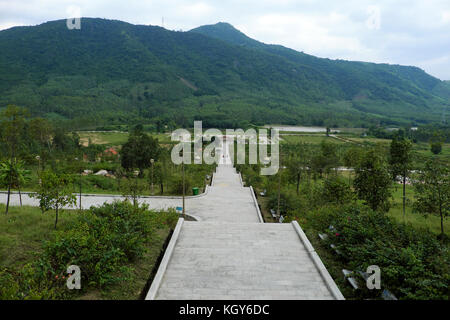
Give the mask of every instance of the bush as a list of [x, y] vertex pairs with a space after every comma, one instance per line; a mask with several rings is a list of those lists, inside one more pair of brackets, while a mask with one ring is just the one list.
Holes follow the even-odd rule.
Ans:
[[117, 184], [114, 179], [111, 178], [98, 175], [88, 175], [87, 178], [88, 184], [91, 185], [95, 186], [103, 190], [114, 190], [117, 188]]
[[[172, 193], [181, 195], [183, 192], [183, 181], [182, 176], [174, 176], [170, 184]], [[186, 195], [190, 195], [192, 193], [191, 188], [192, 184], [190, 178], [186, 176], [185, 177], [185, 193]]]
[[152, 223], [146, 213], [146, 207], [134, 207], [128, 202], [116, 202], [111, 204], [105, 204], [98, 208], [93, 207], [89, 212], [82, 214], [76, 225], [68, 231], [58, 232], [53, 240], [47, 242], [44, 247], [44, 261], [48, 262], [52, 275], [64, 274], [66, 266], [74, 264], [80, 266], [82, 273], [82, 280], [86, 283], [100, 286], [120, 280], [115, 274], [124, 271], [121, 267], [124, 263], [131, 261], [142, 256], [145, 250], [145, 245], [151, 238], [153, 231]]
[[127, 201], [110, 203], [106, 203], [99, 207], [93, 207], [88, 211], [80, 214], [75, 222], [63, 230], [56, 232], [52, 238], [44, 243], [43, 252], [35, 262], [26, 266], [16, 273], [6, 269], [0, 269], [0, 299], [59, 299], [74, 293], [66, 291], [66, 268], [70, 265], [78, 265], [81, 270], [82, 291], [91, 286], [102, 287], [128, 278], [131, 268], [126, 266], [131, 262], [142, 257], [155, 234], [155, 229], [166, 227], [173, 228], [179, 216], [173, 211], [165, 212], [149, 211], [146, 205], [134, 206]]
[[[374, 211], [363, 205], [351, 204], [353, 205], [324, 207], [309, 217], [308, 221], [313, 228], [322, 232], [326, 231], [329, 235], [328, 244], [334, 243], [342, 254], [342, 258], [351, 270], [365, 270], [370, 265], [378, 265], [382, 273], [382, 286], [394, 292], [396, 296], [402, 299], [448, 299], [448, 293], [450, 256], [447, 246], [439, 242], [434, 234], [426, 230], [417, 230], [408, 225], [403, 225], [380, 213]], [[328, 229], [330, 225], [335, 226], [333, 230]]]

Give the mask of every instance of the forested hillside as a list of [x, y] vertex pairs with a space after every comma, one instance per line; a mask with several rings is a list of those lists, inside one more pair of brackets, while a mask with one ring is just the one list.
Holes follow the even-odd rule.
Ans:
[[32, 115], [41, 115], [76, 128], [93, 128], [100, 125], [139, 122], [158, 123], [191, 127], [194, 119], [202, 119], [207, 127], [239, 127], [272, 123], [339, 126], [358, 126], [372, 124], [416, 124], [441, 120], [444, 106], [449, 105], [450, 85], [415, 67], [408, 67], [321, 59], [280, 46], [264, 44], [249, 38], [228, 24], [223, 23], [202, 27], [186, 32], [176, 32], [153, 26], [134, 25], [120, 21], [82, 18], [81, 30], [67, 30], [65, 20], [54, 21], [31, 27], [16, 27], [0, 32], [0, 107], [13, 104], [28, 108]]

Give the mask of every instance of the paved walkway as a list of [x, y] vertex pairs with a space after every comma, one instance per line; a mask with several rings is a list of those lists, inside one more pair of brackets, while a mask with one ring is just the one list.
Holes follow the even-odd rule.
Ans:
[[260, 223], [257, 208], [250, 189], [241, 185], [240, 177], [230, 163], [226, 146], [224, 155], [215, 175], [207, 196], [193, 200], [189, 203], [188, 212], [201, 217], [202, 221], [191, 222], [187, 221], [179, 221], [151, 287], [147, 295], [147, 299], [190, 299], [209, 300], [236, 299], [240, 300], [259, 299], [344, 299], [342, 295], [317, 255], [298, 224], [271, 224]]

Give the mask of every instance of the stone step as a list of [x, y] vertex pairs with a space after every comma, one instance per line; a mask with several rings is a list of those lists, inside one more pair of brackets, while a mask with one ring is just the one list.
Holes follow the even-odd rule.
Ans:
[[295, 230], [292, 224], [235, 223], [217, 222], [193, 222], [185, 221], [180, 233], [171, 259], [157, 294], [156, 299], [330, 299], [334, 298]]

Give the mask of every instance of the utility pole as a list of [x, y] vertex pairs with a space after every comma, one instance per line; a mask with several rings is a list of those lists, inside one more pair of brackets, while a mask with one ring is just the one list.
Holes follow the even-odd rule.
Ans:
[[278, 173], [278, 187], [277, 204], [277, 216], [279, 219], [280, 215], [280, 197], [281, 181], [281, 167]]
[[185, 173], [184, 164], [184, 160], [183, 158], [182, 167], [182, 174], [183, 190], [182, 207], [182, 209], [183, 217], [186, 218], [185, 215]]
[[[79, 169], [79, 175], [80, 173], [79, 180], [79, 209], [81, 212], [82, 208], [82, 204], [81, 200], [82, 194], [82, 180], [81, 182], [82, 176], [82, 169], [81, 164], [79, 164], [80, 168]], [[74, 159], [78, 162], [79, 159], [77, 158]]]
[[154, 164], [154, 159], [150, 159], [151, 165], [151, 194], [154, 195], [154, 185], [153, 180]]
[[280, 218], [280, 202], [281, 184], [281, 171], [282, 167], [281, 162], [281, 151], [279, 154], [279, 163], [278, 180], [278, 191], [277, 208], [277, 217]]

